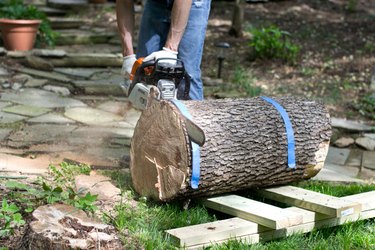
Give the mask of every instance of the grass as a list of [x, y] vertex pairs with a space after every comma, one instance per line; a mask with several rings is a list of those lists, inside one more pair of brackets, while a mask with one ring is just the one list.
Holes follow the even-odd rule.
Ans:
[[[171, 239], [165, 234], [164, 230], [209, 222], [215, 220], [215, 216], [209, 214], [206, 208], [198, 204], [194, 204], [189, 207], [189, 209], [183, 209], [183, 205], [179, 203], [159, 204], [143, 199], [139, 199], [135, 205], [124, 201], [115, 207], [116, 216], [105, 215], [106, 220], [114, 225], [116, 229], [123, 233], [123, 237], [122, 239], [126, 249], [138, 249], [142, 248], [149, 249], [174, 249]], [[129, 192], [127, 192], [128, 198], [131, 199], [136, 198]]]
[[[129, 173], [115, 174], [119, 172], [106, 172], [107, 175], [114, 177], [116, 182], [122, 186], [124, 200], [115, 208], [116, 216], [106, 215], [107, 222], [111, 223], [121, 232], [123, 241], [127, 249], [175, 249], [173, 242], [165, 233], [165, 230], [214, 221], [221, 218], [221, 214], [214, 215], [204, 207], [198, 203], [192, 203], [187, 210], [183, 208], [185, 203], [179, 202], [163, 204], [150, 201], [143, 197], [138, 197], [131, 189]], [[216, 245], [206, 248], [214, 250], [241, 249], [335, 249], [374, 249], [375, 243], [375, 224], [374, 220], [368, 220], [366, 221], [360, 221], [332, 228], [317, 230], [307, 234], [296, 234], [284, 239], [250, 245], [244, 242], [236, 241], [231, 241], [220, 245]], [[359, 193], [375, 190], [375, 184], [368, 184], [364, 185], [354, 184], [349, 185], [312, 181], [306, 181], [292, 184], [303, 188], [339, 197]]]
[[333, 196], [340, 197], [356, 194], [365, 192], [374, 191], [375, 189], [375, 184], [338, 184], [319, 181], [303, 181], [305, 182], [301, 182], [294, 184], [294, 185], [305, 189], [321, 193]]
[[368, 221], [359, 221], [354, 223], [350, 223], [337, 227], [317, 230], [307, 234], [296, 234], [284, 239], [265, 243], [261, 243], [250, 245], [237, 241], [233, 241], [220, 245], [216, 245], [206, 249], [217, 250], [242, 249], [257, 250], [277, 250], [284, 249], [291, 250], [295, 249], [297, 250], [301, 249], [308, 250], [335, 250], [348, 249], [346, 250], [355, 249], [374, 249], [375, 245], [375, 222], [372, 220]]
[[[192, 201], [187, 210], [184, 200], [171, 203], [157, 203], [149, 200], [144, 197], [139, 197], [131, 188], [131, 181], [129, 172], [107, 171], [103, 173], [112, 177], [122, 191], [122, 201], [114, 207], [114, 213], [104, 213], [103, 221], [113, 225], [118, 231], [126, 249], [175, 249], [173, 242], [166, 234], [165, 230], [210, 222], [223, 218], [222, 214], [215, 215], [199, 203]], [[284, 239], [250, 245], [245, 242], [231, 241], [220, 245], [216, 245], [206, 248], [215, 250], [234, 249], [331, 249], [375, 249], [375, 220], [371, 219], [347, 224], [341, 226], [313, 231], [307, 234], [296, 234]], [[375, 184], [353, 184], [349, 185], [312, 181], [303, 181], [292, 185], [338, 197], [375, 190]], [[78, 172], [87, 174], [90, 168], [83, 166], [73, 166], [69, 164], [63, 164], [58, 167], [50, 167], [53, 175], [53, 183], [61, 185], [71, 183], [72, 177]], [[26, 203], [29, 198], [24, 201], [19, 200], [20, 190], [28, 189], [26, 185], [14, 182], [8, 182], [7, 187], [14, 190], [13, 196], [9, 193], [6, 197], [10, 200], [18, 199], [18, 202]], [[44, 188], [40, 195], [54, 191]], [[84, 197], [80, 198], [86, 205]], [[59, 192], [56, 197], [61, 198]], [[88, 202], [92, 204], [92, 199]]]
[[[292, 249], [321, 250], [354, 249], [375, 249], [375, 220], [372, 219], [364, 221], [359, 221], [352, 223], [348, 223], [341, 226], [316, 230], [306, 234], [295, 234], [289, 237], [278, 240], [250, 245], [243, 242], [233, 240], [223, 244], [210, 247], [205, 249], [216, 250], [243, 249], [258, 250], [274, 249], [276, 250], [283, 249]], [[375, 190], [375, 184], [337, 184], [315, 181], [306, 181], [302, 182], [296, 183], [294, 185], [306, 189], [338, 197], [346, 196]]]
[[110, 176], [123, 191], [122, 195], [123, 199], [115, 208], [115, 217], [106, 213], [105, 218], [106, 222], [113, 224], [123, 235], [122, 239], [126, 249], [138, 249], [142, 248], [149, 249], [175, 249], [172, 240], [168, 238], [164, 231], [169, 229], [215, 221], [216, 219], [215, 215], [209, 213], [201, 204], [192, 202], [188, 209], [184, 209], [184, 201], [179, 201], [171, 203], [157, 203], [138, 196], [131, 188], [130, 181], [130, 174], [126, 172], [119, 173], [112, 171], [105, 171], [103, 174]]

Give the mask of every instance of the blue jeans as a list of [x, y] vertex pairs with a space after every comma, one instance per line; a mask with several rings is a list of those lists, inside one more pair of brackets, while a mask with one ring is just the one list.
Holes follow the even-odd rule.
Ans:
[[[183, 36], [178, 49], [178, 57], [184, 64], [186, 70], [190, 77], [190, 90], [189, 94], [191, 99], [196, 100], [203, 100], [203, 84], [201, 78], [201, 72], [200, 68], [206, 30], [210, 9], [211, 0], [193, 0], [188, 22]], [[140, 29], [137, 51], [137, 57], [144, 57], [156, 51], [161, 50], [165, 44], [169, 30], [171, 21], [170, 18], [171, 12], [166, 3], [171, 1], [164, 1], [148, 0], [146, 3], [143, 14]]]

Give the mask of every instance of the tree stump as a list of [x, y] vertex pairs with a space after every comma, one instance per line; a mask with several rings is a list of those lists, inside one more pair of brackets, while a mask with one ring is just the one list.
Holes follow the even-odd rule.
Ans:
[[83, 211], [71, 206], [63, 204], [54, 204], [40, 207], [33, 212], [34, 221], [30, 223], [28, 232], [24, 237], [23, 244], [25, 249], [49, 249], [54, 250], [77, 249], [96, 249], [111, 250], [124, 249], [115, 230], [112, 226], [101, 223], [87, 217], [87, 216]]
[[147, 108], [143, 112], [135, 129], [131, 145], [130, 160], [130, 167], [134, 188], [140, 194], [157, 200], [166, 201], [179, 198], [206, 196], [252, 188], [279, 185], [310, 178], [316, 175], [323, 166], [328, 151], [331, 129], [329, 114], [323, 105], [319, 103], [298, 98], [286, 97], [275, 99], [287, 112], [294, 131], [296, 166], [295, 170], [287, 167], [287, 140], [284, 122], [279, 112], [269, 103], [260, 98], [244, 99], [231, 99], [196, 101], [182, 101], [192, 116], [195, 123], [205, 131], [206, 142], [200, 149], [200, 179], [198, 189], [191, 189], [190, 184], [192, 171], [191, 154], [191, 145], [181, 113], [172, 102], [150, 100]]

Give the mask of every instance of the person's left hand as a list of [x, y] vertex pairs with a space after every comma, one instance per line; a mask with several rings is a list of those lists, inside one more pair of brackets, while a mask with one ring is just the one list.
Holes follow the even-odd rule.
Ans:
[[156, 61], [161, 58], [169, 58], [174, 59], [169, 61], [167, 60], [166, 59], [166, 63], [175, 64], [176, 62], [177, 57], [178, 53], [177, 51], [174, 51], [167, 48], [163, 47], [163, 49], [159, 51], [154, 52], [149, 55], [143, 59], [143, 62], [152, 61], [152, 60]]

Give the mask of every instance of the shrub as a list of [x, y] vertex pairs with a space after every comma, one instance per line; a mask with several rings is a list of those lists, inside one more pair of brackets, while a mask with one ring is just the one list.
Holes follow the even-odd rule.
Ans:
[[255, 58], [268, 59], [280, 59], [291, 63], [295, 63], [300, 50], [299, 46], [292, 43], [289, 39], [290, 34], [288, 32], [280, 30], [277, 26], [272, 25], [265, 28], [259, 28], [261, 29], [254, 28], [250, 30], [253, 36], [252, 40], [249, 44], [250, 47], [254, 48], [254, 54]]

